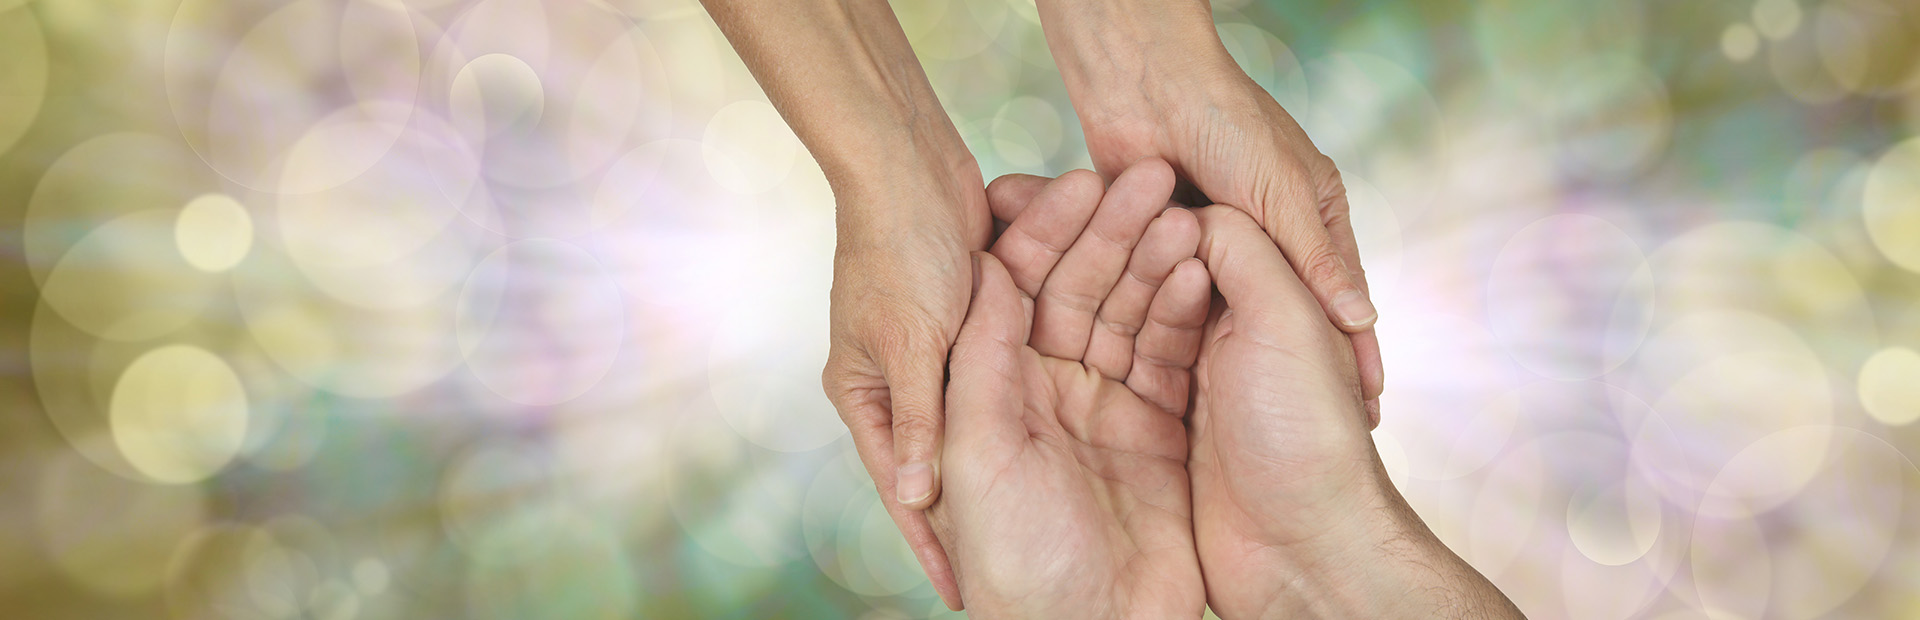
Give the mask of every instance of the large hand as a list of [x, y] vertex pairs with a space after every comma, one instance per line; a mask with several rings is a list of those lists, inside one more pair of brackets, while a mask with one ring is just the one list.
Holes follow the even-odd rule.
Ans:
[[945, 367], [948, 351], [964, 319], [972, 286], [968, 252], [984, 247], [991, 227], [979, 171], [968, 158], [950, 174], [906, 174], [893, 177], [885, 186], [872, 190], [847, 188], [836, 192], [842, 213], [832, 293], [831, 351], [823, 376], [826, 392], [848, 426], [861, 459], [874, 480], [884, 506], [902, 532], [941, 598], [954, 608], [961, 604], [948, 562], [922, 510], [938, 497]]
[[1165, 2], [1158, 0], [1041, 0], [1042, 23], [1078, 114], [1096, 168], [1109, 174], [1143, 157], [1162, 157], [1212, 202], [1233, 205], [1251, 215], [1276, 243], [1327, 316], [1353, 336], [1351, 346], [1360, 364], [1360, 383], [1370, 426], [1378, 423], [1378, 398], [1385, 380], [1373, 327], [1375, 317], [1350, 220], [1346, 192], [1335, 164], [1315, 147], [1295, 120], [1233, 61], [1219, 41], [1206, 2]]
[[[1183, 370], [1193, 359], [1210, 289], [1203, 267], [1191, 258], [1199, 234], [1190, 213], [1178, 209], [1156, 218], [1173, 181], [1163, 164], [1121, 177], [1081, 234], [1099, 180], [1071, 173], [1032, 201], [994, 250], [1009, 259], [1006, 269], [993, 255], [977, 255], [977, 292], [952, 356], [944, 494], [930, 512], [971, 611], [984, 617], [1197, 617], [1205, 604], [1189, 519], [1185, 431], [1181, 420], [1188, 384], [1160, 378], [1168, 364]], [[1048, 356], [1025, 343], [1051, 331], [1052, 347], [1078, 350], [1069, 357]], [[1156, 196], [1135, 191], [1163, 185]], [[1055, 314], [1050, 327], [1038, 317]]]
[[1195, 370], [1190, 464], [1196, 546], [1205, 575], [1209, 602], [1222, 618], [1271, 617], [1309, 612], [1322, 616], [1375, 617], [1423, 617], [1448, 612], [1516, 612], [1494, 588], [1436, 539], [1393, 488], [1369, 439], [1347, 336], [1323, 321], [1320, 309], [1254, 220], [1237, 210], [1215, 205], [1199, 211], [1203, 233], [1200, 252], [1223, 299], [1209, 319]]

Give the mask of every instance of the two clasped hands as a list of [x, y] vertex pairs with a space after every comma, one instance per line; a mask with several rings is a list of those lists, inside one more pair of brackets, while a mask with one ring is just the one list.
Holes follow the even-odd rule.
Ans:
[[1011, 174], [987, 188], [885, 0], [704, 0], [709, 12], [826, 174], [836, 194], [838, 229], [832, 316], [833, 348], [823, 380], [888, 508], [943, 600], [983, 618], [1196, 618], [1209, 606], [1222, 618], [1518, 616], [1510, 602], [1430, 532], [1390, 483], [1370, 440], [1383, 380], [1369, 299], [1339, 174], [1290, 116], [1226, 54], [1204, 0], [1037, 0], [1038, 16], [1099, 172], [1073, 171], [1055, 179]]

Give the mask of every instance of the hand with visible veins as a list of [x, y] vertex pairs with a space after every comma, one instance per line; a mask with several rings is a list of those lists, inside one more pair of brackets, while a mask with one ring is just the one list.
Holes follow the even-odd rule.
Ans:
[[1175, 181], [1166, 163], [1151, 159], [1127, 169], [1103, 195], [1099, 178], [1088, 172], [1070, 173], [1044, 187], [1028, 202], [998, 205], [997, 213], [1013, 221], [988, 254], [975, 253], [974, 297], [950, 359], [943, 494], [928, 514], [955, 570], [962, 599], [978, 617], [1199, 617], [1204, 607], [1204, 591], [1193, 541], [1186, 465], [1188, 442], [1183, 423], [1190, 373], [1212, 289], [1205, 270], [1193, 257], [1200, 231], [1191, 211], [1164, 208]]

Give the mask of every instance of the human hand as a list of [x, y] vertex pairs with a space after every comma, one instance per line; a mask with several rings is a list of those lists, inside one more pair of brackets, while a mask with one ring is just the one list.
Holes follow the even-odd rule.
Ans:
[[822, 377], [826, 393], [849, 428], [860, 458], [875, 482], [882, 503], [902, 533], [941, 598], [952, 608], [961, 604], [950, 566], [923, 510], [939, 496], [946, 360], [968, 308], [972, 269], [968, 252], [984, 248], [992, 226], [978, 169], [969, 158], [937, 170], [912, 168], [870, 184], [846, 180], [835, 182], [840, 219], [831, 302], [831, 351]]
[[1214, 303], [1195, 368], [1190, 460], [1196, 549], [1204, 572], [1209, 604], [1224, 619], [1300, 614], [1353, 617], [1426, 616], [1458, 612], [1482, 615], [1519, 614], [1493, 586], [1439, 542], [1394, 489], [1369, 438], [1349, 338], [1326, 323], [1314, 299], [1255, 221], [1236, 209], [1216, 205], [1198, 211], [1203, 233], [1199, 251], [1225, 303]]
[[1189, 211], [1163, 210], [1173, 177], [1163, 163], [1153, 162], [1128, 170], [1101, 201], [1097, 176], [1074, 172], [1047, 186], [1013, 222], [990, 254], [976, 254], [976, 293], [952, 355], [944, 494], [929, 512], [955, 569], [970, 610], [983, 617], [1198, 617], [1205, 603], [1189, 518], [1184, 412], [1187, 382], [1166, 380], [1170, 367], [1184, 376], [1198, 349], [1198, 335], [1211, 290], [1205, 271], [1192, 256], [1199, 232]]
[[1192, 204], [1224, 203], [1243, 210], [1260, 223], [1331, 321], [1350, 334], [1369, 428], [1377, 425], [1384, 375], [1373, 325], [1376, 319], [1349, 216], [1348, 198], [1337, 167], [1308, 138], [1297, 122], [1235, 63], [1219, 40], [1206, 2], [1040, 0], [1040, 17], [1057, 64], [1063, 73], [1096, 168], [1107, 174], [1143, 157], [1162, 157], [1205, 198]]

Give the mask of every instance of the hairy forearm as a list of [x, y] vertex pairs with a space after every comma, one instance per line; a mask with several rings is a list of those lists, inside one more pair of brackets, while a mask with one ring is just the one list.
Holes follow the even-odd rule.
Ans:
[[1375, 506], [1326, 537], [1289, 548], [1273, 548], [1275, 578], [1268, 605], [1258, 615], [1263, 618], [1324, 617], [1421, 618], [1522, 618], [1522, 614], [1496, 587], [1440, 541], [1382, 476]]
[[933, 91], [889, 5], [883, 0], [703, 0], [705, 7], [774, 104], [818, 162], [837, 192], [899, 172], [904, 165], [944, 174], [972, 165], [972, 160]]

